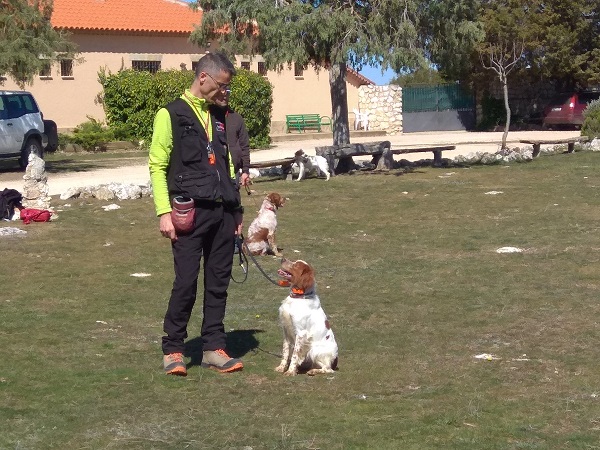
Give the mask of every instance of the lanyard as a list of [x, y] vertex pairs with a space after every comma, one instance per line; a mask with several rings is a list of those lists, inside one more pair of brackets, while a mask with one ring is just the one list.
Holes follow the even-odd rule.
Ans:
[[212, 146], [212, 131], [210, 111], [207, 111], [207, 118], [205, 122], [200, 112], [197, 108], [192, 99], [184, 92], [184, 95], [191, 105], [197, 115], [199, 120], [204, 128], [207, 136], [208, 142], [207, 146], [208, 160], [210, 165], [215, 165], [216, 161], [214, 150]]
[[208, 119], [204, 120], [200, 110], [199, 111], [192, 99], [188, 97], [187, 93], [184, 93], [185, 98], [187, 99], [196, 113], [201, 123], [204, 128], [208, 138], [209, 142], [212, 141], [212, 132], [211, 119], [210, 112], [206, 111], [207, 118]]

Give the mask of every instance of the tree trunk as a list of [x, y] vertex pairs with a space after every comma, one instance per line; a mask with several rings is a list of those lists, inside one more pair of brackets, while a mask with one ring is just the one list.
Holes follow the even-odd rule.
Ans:
[[504, 132], [502, 138], [501, 150], [505, 150], [507, 147], [506, 143], [510, 125], [511, 112], [508, 99], [507, 75], [504, 72], [501, 76], [501, 80], [503, 88], [503, 92], [505, 108], [506, 112], [506, 122]]
[[347, 87], [346, 86], [346, 63], [341, 63], [332, 65], [329, 71], [329, 78], [332, 107], [333, 145], [344, 145], [350, 143], [348, 116]]

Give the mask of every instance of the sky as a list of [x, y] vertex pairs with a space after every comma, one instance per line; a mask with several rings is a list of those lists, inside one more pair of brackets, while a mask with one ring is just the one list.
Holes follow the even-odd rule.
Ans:
[[379, 67], [368, 66], [364, 66], [362, 70], [359, 71], [359, 73], [374, 82], [378, 85], [388, 85], [391, 80], [396, 76], [395, 72], [389, 69], [385, 71], [383, 76]]

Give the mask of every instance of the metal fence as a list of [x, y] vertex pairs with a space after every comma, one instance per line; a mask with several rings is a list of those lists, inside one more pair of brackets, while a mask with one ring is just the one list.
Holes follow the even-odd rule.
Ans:
[[475, 106], [474, 96], [464, 91], [460, 85], [454, 84], [444, 84], [446, 85], [421, 86], [406, 87], [402, 89], [403, 113], [435, 111], [462, 110], [473, 110]]

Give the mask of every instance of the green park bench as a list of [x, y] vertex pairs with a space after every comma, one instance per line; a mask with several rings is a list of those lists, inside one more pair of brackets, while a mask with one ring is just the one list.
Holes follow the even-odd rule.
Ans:
[[320, 132], [323, 126], [329, 126], [331, 129], [331, 119], [327, 116], [321, 116], [318, 114], [296, 114], [292, 115], [286, 115], [286, 121], [287, 131], [290, 132], [294, 129], [299, 132], [303, 132], [307, 130], [315, 130]]

